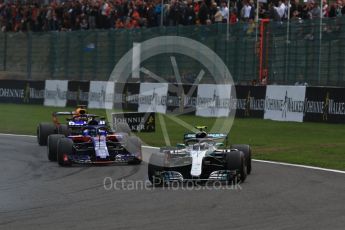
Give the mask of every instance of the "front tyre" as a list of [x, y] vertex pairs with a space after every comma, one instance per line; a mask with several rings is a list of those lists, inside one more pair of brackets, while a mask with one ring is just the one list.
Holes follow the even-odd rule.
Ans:
[[238, 176], [239, 176], [240, 181], [243, 182], [246, 180], [247, 175], [247, 171], [246, 167], [245, 158], [243, 152], [239, 151], [232, 151], [226, 153], [226, 166], [227, 170], [234, 171], [236, 171]]
[[58, 134], [51, 134], [53, 135], [49, 135], [47, 141], [47, 152], [48, 160], [51, 161], [57, 161], [57, 153], [58, 141], [62, 138], [64, 138], [64, 135]]
[[57, 160], [59, 165], [62, 166], [70, 166], [71, 164], [68, 157], [73, 153], [73, 142], [71, 139], [67, 138], [62, 138], [58, 141], [57, 156]]
[[245, 157], [246, 165], [247, 169], [247, 173], [248, 175], [251, 174], [252, 168], [252, 155], [250, 146], [245, 144], [236, 144], [231, 146], [232, 149], [236, 149], [243, 152]]

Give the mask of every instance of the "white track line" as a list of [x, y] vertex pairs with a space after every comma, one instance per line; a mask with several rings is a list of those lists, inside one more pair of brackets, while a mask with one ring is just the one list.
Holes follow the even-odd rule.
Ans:
[[36, 136], [32, 135], [28, 135], [14, 134], [0, 133], [0, 135], [5, 136], [21, 137], [29, 137], [36, 138]]
[[[296, 167], [308, 169], [323, 171], [336, 173], [345, 174], [345, 171], [330, 169], [318, 167], [304, 165], [294, 164], [287, 163], [281, 162], [270, 161], [253, 159], [254, 162], [257, 162], [271, 164], [279, 165], [292, 167]], [[10, 134], [0, 133], [0, 135], [4, 136], [23, 137], [27, 137], [36, 138], [36, 136], [32, 135], [24, 135]], [[146, 146], [142, 146], [143, 148], [150, 149], [161, 149], [158, 147]]]
[[304, 165], [294, 164], [287, 163], [281, 162], [270, 161], [262, 160], [253, 159], [253, 161], [263, 163], [273, 164], [278, 165], [289, 166], [293, 167], [297, 167], [309, 169], [318, 170], [322, 171], [338, 173], [345, 174], [345, 171], [330, 169], [318, 167]]

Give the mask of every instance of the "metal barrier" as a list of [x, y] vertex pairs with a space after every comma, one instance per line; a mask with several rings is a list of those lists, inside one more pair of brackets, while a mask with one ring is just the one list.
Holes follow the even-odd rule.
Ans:
[[[254, 79], [258, 79], [260, 68], [267, 76], [269, 83], [290, 84], [297, 82], [306, 82], [312, 85], [344, 85], [345, 41], [345, 16], [333, 19], [313, 20], [306, 21], [292, 20], [284, 23], [272, 22], [267, 23], [262, 33], [255, 24], [238, 23], [230, 26], [223, 24], [215, 24], [207, 26], [191, 26], [161, 27], [125, 30], [110, 30], [32, 33], [0, 33], [0, 79], [25, 79], [40, 80], [45, 79], [90, 80], [107, 80], [114, 67], [124, 54], [132, 48], [135, 42], [142, 42], [153, 37], [171, 35], [187, 37], [198, 41], [213, 50], [225, 62], [236, 83], [249, 83]], [[171, 54], [162, 54], [144, 61], [141, 65], [160, 76], [168, 79], [174, 76], [170, 58]], [[174, 54], [181, 74], [187, 81], [197, 75], [202, 67], [198, 61], [182, 55]], [[259, 43], [260, 39], [264, 40], [262, 46]]]

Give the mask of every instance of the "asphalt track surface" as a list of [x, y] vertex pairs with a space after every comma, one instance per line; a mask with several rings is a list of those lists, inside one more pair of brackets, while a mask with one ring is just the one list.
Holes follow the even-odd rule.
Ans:
[[[153, 188], [130, 190], [131, 181], [144, 181], [147, 177], [147, 165], [131, 166], [114, 166], [61, 168], [56, 163], [48, 162], [46, 155], [46, 148], [38, 146], [35, 138], [6, 136], [0, 135], [0, 229], [119, 229], [231, 229], [344, 229], [345, 221], [345, 174], [254, 162], [253, 172], [241, 186], [227, 188], [220, 186], [215, 188], [203, 187], [192, 189], [184, 187], [176, 188]], [[113, 181], [125, 180], [127, 184], [110, 189], [110, 180], [106, 181], [107, 190], [104, 186], [105, 177], [111, 177]]]

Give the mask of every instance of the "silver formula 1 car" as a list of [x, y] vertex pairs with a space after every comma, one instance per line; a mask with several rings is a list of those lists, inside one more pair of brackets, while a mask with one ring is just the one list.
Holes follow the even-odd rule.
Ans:
[[220, 141], [227, 137], [225, 134], [213, 133], [209, 134], [202, 130], [198, 133], [190, 133], [184, 135], [184, 144], [178, 144], [177, 147], [161, 147], [159, 153], [152, 153], [148, 166], [148, 175], [149, 179], [153, 185], [162, 185], [177, 181], [181, 182], [190, 181], [211, 181], [244, 182], [248, 174], [251, 174], [251, 150], [249, 145], [234, 145], [229, 148], [224, 148], [224, 144]]

